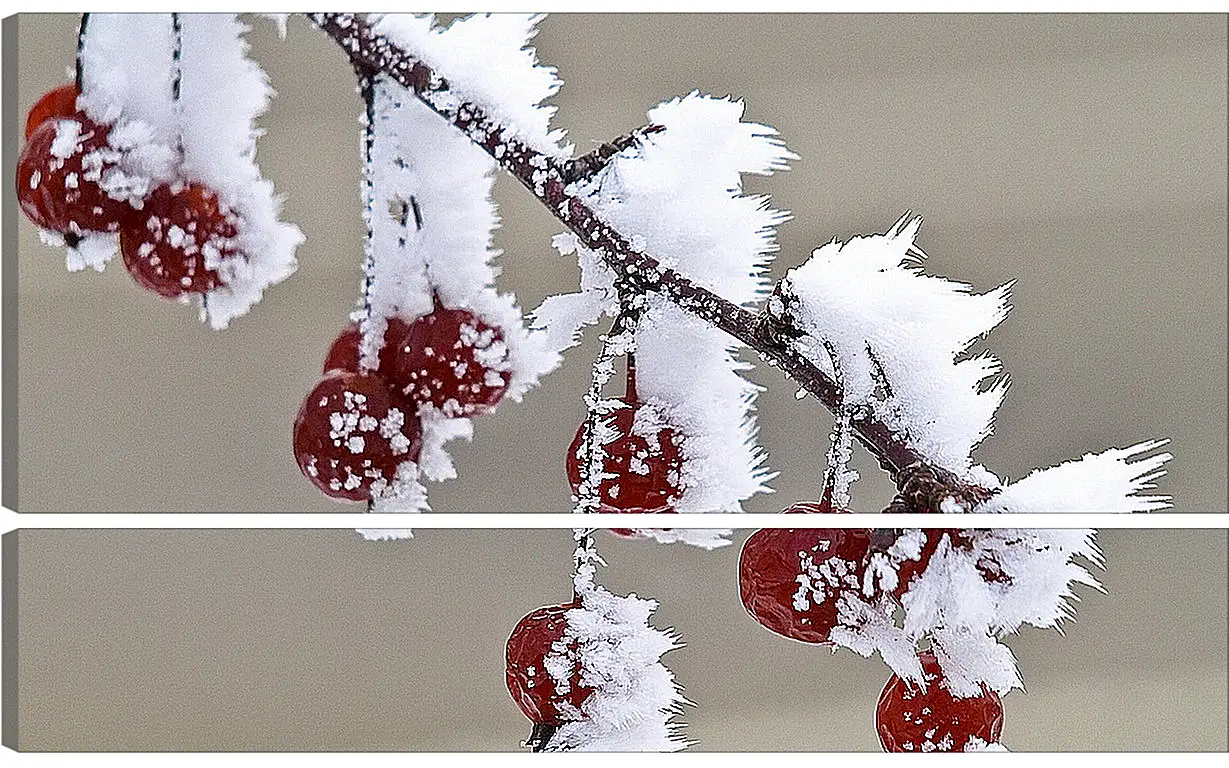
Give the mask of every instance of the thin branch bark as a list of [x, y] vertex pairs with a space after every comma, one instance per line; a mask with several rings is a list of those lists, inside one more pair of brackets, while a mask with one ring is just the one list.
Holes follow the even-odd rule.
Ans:
[[[449, 92], [450, 84], [431, 68], [379, 34], [362, 14], [320, 13], [309, 17], [342, 48], [356, 69], [371, 76], [383, 75], [409, 89], [426, 105], [454, 125], [534, 194], [548, 209], [590, 249], [597, 252], [622, 281], [642, 292], [655, 291], [667, 296], [674, 304], [710, 323], [757, 352], [763, 360], [776, 367], [835, 414], [840, 407], [841, 391], [837, 384], [795, 349], [779, 321], [765, 312], [756, 313], [739, 306], [663, 266], [651, 256], [634, 248], [626, 237], [597, 217], [584, 201], [567, 193], [565, 188], [581, 167], [574, 162], [540, 153], [496, 123], [478, 105], [441, 97]], [[856, 436], [898, 483], [905, 467], [927, 464], [902, 438], [881, 422], [865, 416], [852, 422]], [[584, 172], [593, 172], [592, 162], [585, 161]]]

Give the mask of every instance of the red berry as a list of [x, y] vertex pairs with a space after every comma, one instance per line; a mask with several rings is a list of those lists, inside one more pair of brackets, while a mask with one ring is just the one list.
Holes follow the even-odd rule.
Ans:
[[293, 442], [295, 457], [302, 472], [327, 496], [353, 501], [364, 501], [394, 478], [399, 464], [408, 460], [417, 460], [421, 444], [421, 429], [418, 420], [399, 406], [395, 395], [381, 376], [334, 371], [327, 374], [305, 398], [294, 423]]
[[[355, 322], [348, 325], [341, 331], [332, 344], [326, 356], [323, 368], [324, 373], [332, 370], [359, 371], [359, 349], [361, 338], [360, 325]], [[378, 371], [387, 378], [388, 372], [392, 366], [391, 359], [399, 348], [403, 337], [410, 327], [398, 318], [389, 318], [384, 337], [384, 345], [380, 350]]]
[[62, 233], [71, 246], [86, 232], [115, 232], [134, 213], [130, 203], [112, 198], [100, 187], [100, 180], [117, 166], [121, 154], [108, 144], [109, 128], [97, 125], [79, 112], [74, 117], [44, 121], [28, 138], [18, 158], [16, 180], [17, 199], [23, 212], [31, 222], [43, 229]]
[[[564, 643], [567, 611], [580, 606], [575, 602], [569, 604], [538, 608], [521, 619], [509, 637], [506, 650], [506, 684], [513, 699], [524, 714], [535, 724], [556, 725], [582, 719], [580, 708], [594, 689], [582, 684], [575, 643]], [[567, 661], [568, 673], [566, 681], [557, 681], [548, 670], [545, 660], [549, 657]]]
[[27, 140], [43, 122], [53, 119], [70, 118], [77, 114], [76, 102], [79, 95], [79, 91], [75, 83], [69, 83], [54, 88], [42, 95], [28, 113], [25, 128], [24, 136]]
[[172, 299], [190, 293], [205, 293], [223, 284], [218, 269], [223, 259], [233, 258], [237, 252], [237, 217], [222, 206], [214, 192], [201, 184], [177, 182], [159, 187], [146, 199], [143, 210], [129, 220], [120, 230], [120, 246], [125, 266], [139, 285], [161, 296]]
[[1002, 727], [1003, 707], [998, 695], [983, 686], [981, 694], [967, 698], [954, 698], [948, 690], [945, 678], [933, 653], [924, 650], [919, 655], [927, 685], [924, 692], [893, 673], [879, 699], [876, 712], [876, 726], [884, 750], [890, 752], [929, 751], [963, 751], [973, 736], [989, 744], [998, 743]]
[[[661, 427], [651, 439], [632, 431], [639, 411], [650, 406], [622, 400], [625, 406], [617, 409], [607, 417], [612, 420], [617, 437], [603, 447], [605, 457], [603, 473], [614, 476], [605, 478], [599, 484], [599, 506], [596, 511], [602, 513], [675, 513], [673, 506], [682, 495], [681, 482], [682, 457], [675, 431], [669, 427]], [[587, 434], [587, 422], [582, 424], [568, 450], [566, 465], [567, 476], [573, 491], [578, 493], [581, 485], [581, 453]], [[625, 535], [632, 535], [631, 531], [618, 530]]]
[[923, 529], [922, 533], [925, 538], [918, 559], [907, 559], [900, 562], [897, 567], [897, 586], [892, 592], [893, 596], [899, 601], [909, 589], [912, 582], [925, 571], [944, 534], [958, 533], [958, 530], [936, 529]]
[[[830, 633], [837, 623], [837, 603], [841, 593], [860, 593], [866, 557], [871, 541], [871, 531], [862, 529], [762, 529], [752, 534], [744, 543], [739, 562], [740, 595], [745, 608], [756, 621], [773, 632], [798, 641], [817, 644], [830, 644]], [[796, 505], [786, 512], [800, 513]]]
[[389, 370], [384, 372], [409, 398], [419, 405], [429, 403], [450, 417], [473, 416], [489, 412], [502, 398], [510, 380], [508, 350], [500, 330], [488, 324], [467, 310], [445, 308], [437, 302], [432, 312], [413, 321], [391, 354]]

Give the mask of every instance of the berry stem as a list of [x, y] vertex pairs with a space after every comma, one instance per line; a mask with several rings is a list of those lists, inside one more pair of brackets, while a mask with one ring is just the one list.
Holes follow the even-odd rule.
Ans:
[[88, 26], [91, 14], [87, 12], [81, 14], [77, 38], [75, 64], [75, 83], [78, 93], [81, 92], [83, 84], [83, 73], [84, 67], [82, 55]]
[[534, 723], [532, 729], [531, 734], [522, 745], [530, 748], [533, 753], [543, 752], [558, 728], [554, 725], [542, 723]]
[[593, 535], [593, 529], [574, 529], [573, 534], [576, 544], [573, 554], [572, 578], [573, 586], [573, 603], [577, 605], [581, 604], [581, 585], [592, 580], [594, 565], [598, 560], [596, 548], [596, 542]]
[[635, 352], [629, 352], [626, 357], [626, 393], [625, 398], [629, 403], [634, 405], [639, 402], [636, 384], [636, 375]]
[[362, 288], [363, 316], [360, 326], [364, 341], [369, 331], [372, 312], [371, 295], [374, 274], [374, 234], [373, 221], [375, 214], [373, 169], [374, 125], [374, 78], [370, 75], [359, 72], [359, 88], [364, 104], [363, 128], [364, 132], [364, 154], [363, 197], [366, 217], [366, 244], [364, 256]]
[[179, 109], [182, 75], [181, 59], [182, 55], [182, 31], [179, 13], [171, 13], [171, 21], [173, 38], [172, 59], [172, 99], [177, 110]]
[[587, 409], [585, 428], [585, 438], [582, 442], [579, 455], [580, 483], [575, 499], [574, 514], [592, 513], [600, 504], [600, 482], [604, 471], [606, 456], [604, 445], [598, 439], [598, 420], [609, 412], [609, 407], [603, 402], [602, 391], [612, 376], [614, 368], [613, 361], [619, 354], [630, 353], [635, 343], [635, 322], [638, 316], [624, 312], [617, 316], [610, 330], [603, 338], [603, 348], [594, 364], [591, 385], [584, 398]]

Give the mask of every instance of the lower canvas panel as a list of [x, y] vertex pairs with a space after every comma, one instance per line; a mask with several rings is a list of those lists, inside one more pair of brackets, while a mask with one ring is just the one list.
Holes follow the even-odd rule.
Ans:
[[[566, 530], [419, 530], [411, 541], [369, 542], [342, 530], [29, 530], [6, 536], [5, 743], [28, 751], [191, 750], [516, 751], [531, 729], [504, 687], [504, 641], [520, 617], [538, 606], [569, 601], [572, 536]], [[1226, 750], [1226, 531], [1104, 530], [1098, 534], [1108, 567], [1096, 573], [1108, 592], [1078, 588], [1077, 621], [1065, 623], [1065, 633], [1028, 628], [1008, 639], [1027, 687], [1004, 696], [1003, 743], [1014, 751]], [[651, 623], [678, 631], [685, 646], [663, 657], [692, 702], [681, 717], [694, 751], [878, 751], [874, 707], [890, 671], [881, 660], [786, 640], [756, 625], [740, 604], [737, 577], [739, 550], [749, 531], [735, 531], [732, 546], [710, 552], [599, 535], [599, 582], [618, 594], [634, 593], [660, 601]]]

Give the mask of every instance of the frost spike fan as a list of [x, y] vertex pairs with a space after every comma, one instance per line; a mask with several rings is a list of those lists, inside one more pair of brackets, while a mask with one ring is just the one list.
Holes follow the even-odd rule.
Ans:
[[[770, 315], [753, 313], [662, 266], [656, 259], [634, 248], [622, 234], [602, 222], [583, 201], [566, 193], [564, 188], [578, 176], [576, 164], [535, 150], [515, 136], [510, 136], [477, 105], [435, 98], [450, 91], [450, 84], [434, 70], [375, 31], [365, 16], [353, 14], [324, 13], [311, 15], [312, 20], [343, 48], [356, 70], [372, 75], [380, 72], [406, 87], [430, 108], [457, 127], [492, 156], [498, 164], [530, 190], [564, 224], [576, 234], [586, 246], [602, 254], [605, 262], [619, 277], [640, 290], [660, 292], [678, 305], [755, 350], [763, 359], [776, 366], [833, 412], [839, 408], [841, 396], [837, 383], [791, 346], [789, 337]], [[894, 478], [911, 465], [923, 463], [919, 455], [882, 422], [868, 417], [851, 420], [856, 436]]]

